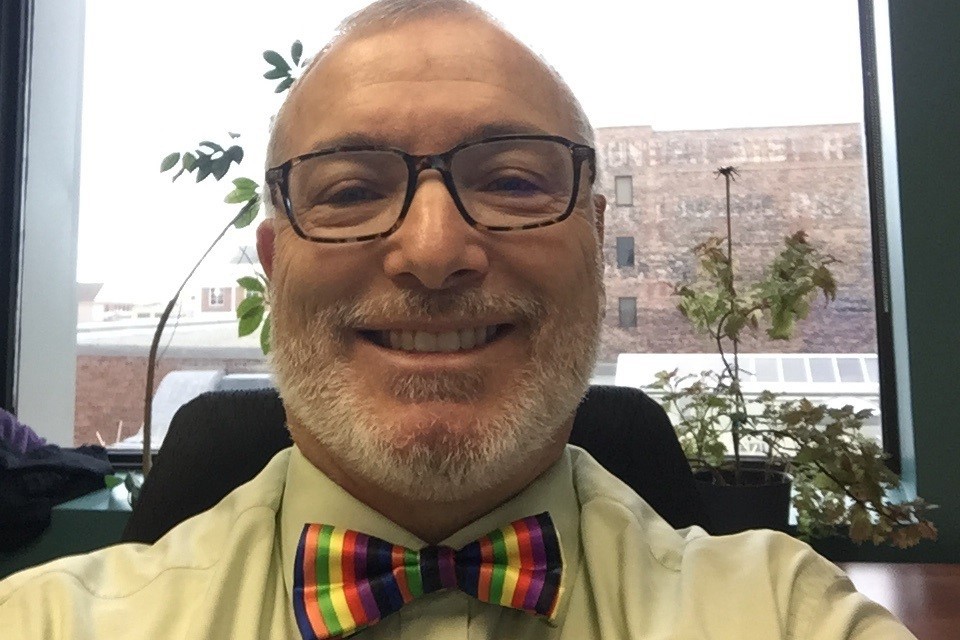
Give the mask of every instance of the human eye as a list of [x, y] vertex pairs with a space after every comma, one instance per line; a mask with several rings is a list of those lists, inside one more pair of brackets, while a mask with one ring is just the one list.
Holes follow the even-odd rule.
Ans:
[[532, 176], [515, 174], [511, 175], [506, 175], [494, 176], [486, 181], [482, 190], [493, 193], [500, 193], [508, 195], [525, 196], [542, 194], [544, 190], [541, 181]]
[[386, 196], [372, 185], [360, 184], [340, 185], [327, 189], [317, 200], [317, 204], [329, 206], [343, 207], [356, 206], [368, 204], [381, 200]]

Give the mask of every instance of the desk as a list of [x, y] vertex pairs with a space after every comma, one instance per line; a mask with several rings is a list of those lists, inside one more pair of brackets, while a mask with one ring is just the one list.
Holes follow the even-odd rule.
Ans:
[[841, 563], [840, 567], [848, 574], [859, 591], [891, 611], [921, 640], [951, 640], [960, 638], [960, 564], [864, 563]]

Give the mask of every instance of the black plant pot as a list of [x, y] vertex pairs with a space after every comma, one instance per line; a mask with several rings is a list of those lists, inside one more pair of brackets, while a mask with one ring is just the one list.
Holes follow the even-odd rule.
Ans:
[[703, 469], [694, 472], [697, 488], [709, 520], [708, 532], [714, 535], [732, 534], [751, 529], [772, 529], [786, 532], [788, 527], [792, 479], [788, 474], [777, 471], [769, 471], [751, 466], [741, 468], [741, 484], [734, 485], [734, 473], [731, 469], [720, 471], [727, 485], [715, 484], [714, 471]]

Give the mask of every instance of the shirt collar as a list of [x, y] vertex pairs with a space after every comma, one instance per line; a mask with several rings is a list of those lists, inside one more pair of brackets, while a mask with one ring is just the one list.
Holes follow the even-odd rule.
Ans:
[[[292, 579], [297, 548], [304, 523], [320, 523], [356, 530], [411, 549], [418, 549], [428, 546], [425, 542], [353, 497], [319, 470], [294, 445], [290, 458], [282, 500], [280, 519], [280, 542], [287, 593], [292, 594]], [[579, 570], [581, 551], [579, 519], [580, 508], [573, 481], [571, 450], [567, 447], [559, 460], [516, 496], [443, 540], [441, 544], [457, 549], [513, 521], [546, 511], [550, 514], [559, 537], [564, 567], [559, 601], [552, 624], [562, 625], [569, 602], [569, 595]]]

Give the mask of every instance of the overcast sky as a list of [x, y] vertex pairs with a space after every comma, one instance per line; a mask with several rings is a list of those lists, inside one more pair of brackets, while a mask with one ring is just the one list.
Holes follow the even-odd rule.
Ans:
[[[269, 2], [174, 0], [146, 3], [123, 0], [87, 0], [82, 147], [78, 281], [142, 282], [166, 296], [235, 211], [221, 202], [227, 183], [198, 185], [183, 179], [174, 184], [158, 172], [160, 160], [169, 152], [189, 149], [203, 139], [225, 142], [228, 131], [238, 131], [247, 156], [238, 174], [261, 180], [268, 119], [281, 101], [261, 74], [268, 68], [260, 55], [264, 49], [288, 50], [291, 42], [300, 38], [308, 55], [324, 44], [341, 18], [367, 3], [360, 0], [273, 0]], [[479, 2], [558, 69], [579, 97], [594, 126], [649, 125], [660, 130], [855, 122], [862, 121], [861, 73], [856, 0], [700, 0], [594, 0], [560, 5], [556, 0], [488, 0]], [[226, 238], [220, 256], [230, 257], [238, 244], [252, 244], [253, 231], [247, 230]]]

